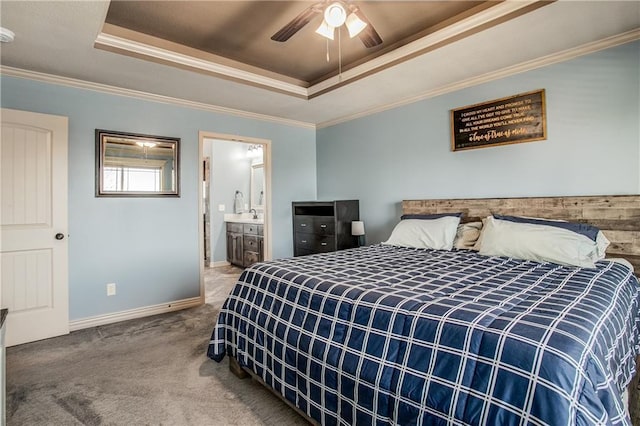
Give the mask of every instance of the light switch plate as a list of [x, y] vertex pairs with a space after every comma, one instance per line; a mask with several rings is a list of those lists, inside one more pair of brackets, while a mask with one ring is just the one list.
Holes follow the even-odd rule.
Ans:
[[107, 286], [107, 296], [112, 296], [116, 295], [116, 283], [108, 283]]

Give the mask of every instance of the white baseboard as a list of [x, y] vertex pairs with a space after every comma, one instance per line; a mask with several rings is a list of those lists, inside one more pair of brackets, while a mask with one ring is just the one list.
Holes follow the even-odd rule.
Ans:
[[211, 262], [209, 266], [214, 268], [217, 267], [228, 266], [231, 264], [227, 261], [219, 261], [215, 262]]
[[133, 319], [171, 312], [188, 308], [199, 306], [203, 304], [203, 300], [200, 296], [171, 302], [112, 313], [69, 321], [69, 330], [74, 331], [118, 322]]

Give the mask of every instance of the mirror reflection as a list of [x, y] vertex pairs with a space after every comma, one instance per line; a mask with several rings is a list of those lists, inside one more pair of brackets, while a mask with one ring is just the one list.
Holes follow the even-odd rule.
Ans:
[[265, 188], [264, 169], [264, 164], [254, 164], [251, 168], [251, 195], [251, 208], [253, 209], [260, 210], [264, 209]]
[[179, 196], [178, 175], [178, 148], [179, 138], [173, 138], [133, 134], [101, 130], [96, 130], [96, 150], [97, 154], [96, 181], [96, 196]]

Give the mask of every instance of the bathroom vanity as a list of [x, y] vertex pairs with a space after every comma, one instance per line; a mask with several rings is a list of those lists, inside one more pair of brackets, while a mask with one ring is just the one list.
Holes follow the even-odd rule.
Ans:
[[239, 219], [236, 221], [226, 221], [226, 243], [227, 261], [234, 265], [242, 267], [247, 267], [254, 263], [264, 260], [264, 225], [256, 220]]

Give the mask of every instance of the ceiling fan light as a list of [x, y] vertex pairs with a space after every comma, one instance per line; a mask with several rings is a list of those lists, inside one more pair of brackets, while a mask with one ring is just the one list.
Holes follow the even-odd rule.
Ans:
[[136, 142], [137, 145], [143, 148], [152, 148], [156, 146], [157, 145], [156, 143], [148, 142]]
[[324, 20], [331, 26], [335, 28], [340, 26], [344, 24], [347, 17], [345, 8], [342, 4], [338, 2], [334, 2], [327, 6], [324, 12]]
[[350, 38], [352, 38], [359, 34], [368, 24], [362, 20], [357, 16], [355, 12], [352, 12], [347, 18], [345, 23], [347, 27], [349, 34]]
[[326, 20], [323, 20], [319, 27], [317, 28], [315, 32], [330, 40], [334, 40], [334, 32], [335, 28], [332, 26], [328, 24]]
[[10, 30], [6, 28], [2, 27], [0, 27], [0, 42], [5, 43], [9, 43], [13, 41], [15, 37], [15, 34]]

